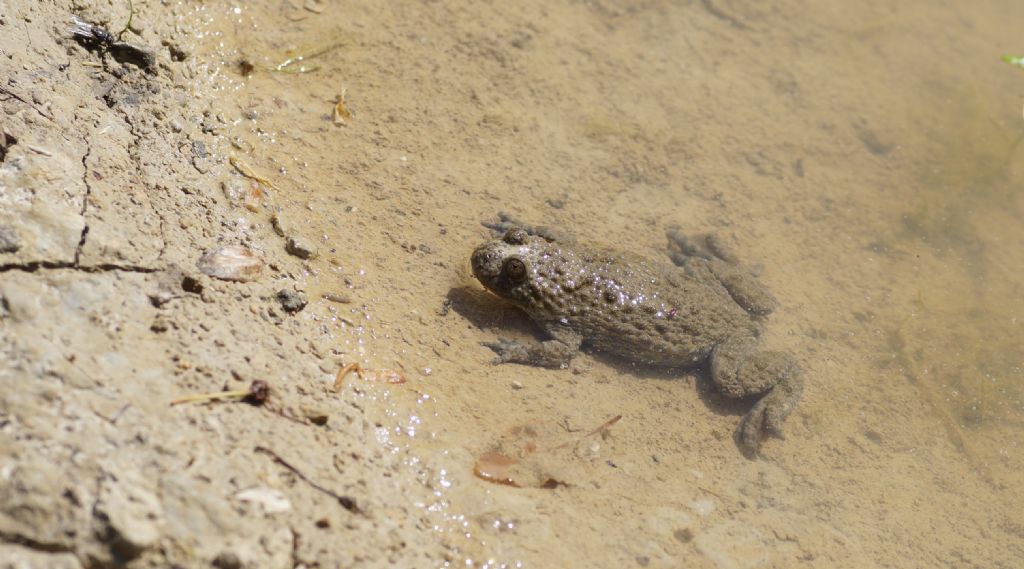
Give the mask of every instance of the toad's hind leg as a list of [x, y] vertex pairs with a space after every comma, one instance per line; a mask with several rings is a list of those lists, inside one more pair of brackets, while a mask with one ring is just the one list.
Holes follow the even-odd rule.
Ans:
[[756, 276], [740, 263], [734, 253], [719, 239], [713, 235], [707, 235], [691, 237], [682, 233], [677, 229], [672, 229], [667, 234], [670, 242], [669, 253], [674, 263], [684, 269], [688, 275], [717, 289], [723, 289], [738, 304], [750, 313], [756, 315], [770, 314], [776, 307], [777, 301], [768, 289], [758, 280]]
[[794, 408], [802, 393], [803, 381], [799, 368], [788, 354], [771, 351], [757, 352], [757, 339], [749, 335], [729, 338], [717, 345], [711, 355], [711, 370], [713, 381], [721, 392], [728, 397], [737, 398], [762, 395], [741, 421], [738, 431], [739, 441], [744, 450], [753, 455], [757, 454], [762, 436], [766, 433], [782, 437], [781, 425]]

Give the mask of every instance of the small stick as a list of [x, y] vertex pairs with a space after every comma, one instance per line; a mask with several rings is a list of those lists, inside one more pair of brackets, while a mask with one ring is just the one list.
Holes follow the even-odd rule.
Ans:
[[623, 418], [621, 414], [613, 417], [596, 428], [577, 438], [576, 441], [567, 442], [551, 448], [553, 450], [566, 448], [573, 444], [577, 443], [588, 437], [592, 436], [607, 429]]
[[240, 174], [272, 189], [277, 190], [277, 186], [270, 180], [256, 173], [248, 164], [232, 155], [229, 158], [229, 162]]
[[171, 401], [169, 406], [173, 406], [186, 403], [191, 403], [216, 400], [237, 399], [241, 399], [249, 394], [249, 389], [244, 390], [226, 391], [221, 392], [201, 394], [185, 396]]
[[322, 298], [331, 302], [343, 304], [348, 304], [352, 302], [350, 297], [341, 293], [327, 292], [321, 294]]
[[358, 363], [351, 363], [342, 367], [337, 374], [334, 384], [334, 391], [339, 391], [343, 384], [346, 376], [353, 372], [362, 380], [381, 383], [394, 384], [404, 384], [407, 380], [401, 373], [385, 369], [372, 369], [364, 368]]
[[31, 145], [27, 145], [28, 149], [41, 155], [49, 157], [53, 156], [52, 152], [44, 148], [39, 147]]
[[309, 478], [296, 467], [292, 465], [275, 452], [265, 447], [257, 446], [253, 449], [257, 452], [269, 455], [273, 460], [293, 473], [302, 480], [315, 489], [333, 498], [338, 501], [340, 505], [350, 512], [355, 513], [361, 513], [360, 509], [352, 497], [340, 495], [320, 485]]
[[353, 372], [361, 379], [363, 379], [363, 369], [357, 361], [343, 366], [338, 372], [333, 387], [334, 391], [339, 391], [341, 388], [347, 375]]
[[318, 70], [319, 66], [306, 67], [301, 65], [294, 67], [304, 61], [324, 54], [336, 48], [341, 46], [343, 42], [337, 42], [312, 49], [306, 52], [297, 54], [288, 58], [278, 65], [270, 69], [273, 71], [291, 73], [305, 73]]
[[591, 436], [600, 432], [610, 427], [622, 419], [623, 416], [621, 414], [615, 416], [596, 428], [579, 438], [585, 438]]
[[131, 405], [129, 404], [123, 404], [112, 416], [108, 417], [97, 411], [93, 410], [93, 413], [104, 420], [113, 425], [115, 425], [118, 420], [123, 414]]
[[269, 397], [269, 386], [265, 381], [259, 380], [254, 380], [251, 384], [248, 389], [242, 390], [225, 391], [212, 393], [185, 396], [171, 401], [170, 406], [186, 403], [217, 400], [239, 399], [246, 400], [255, 405], [261, 405], [265, 403]]

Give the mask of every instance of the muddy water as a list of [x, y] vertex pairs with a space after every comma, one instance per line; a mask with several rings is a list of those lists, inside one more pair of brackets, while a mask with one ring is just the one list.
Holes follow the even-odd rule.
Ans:
[[[232, 155], [274, 182], [262, 207], [243, 222], [267, 224], [274, 210], [287, 231], [316, 243], [321, 255], [308, 263], [307, 291], [334, 294], [303, 312], [322, 332], [314, 341], [346, 361], [403, 373], [404, 385], [347, 380], [344, 393], [378, 420], [374, 443], [403, 455], [436, 499], [422, 503], [424, 528], [450, 547], [453, 565], [486, 567], [557, 566], [827, 567], [1020, 566], [1024, 561], [1024, 192], [1024, 73], [999, 61], [1000, 54], [1024, 51], [1019, 34], [1024, 8], [1012, 1], [940, 6], [926, 2], [781, 2], [770, 8], [747, 2], [536, 2], [467, 6], [457, 2], [290, 2], [204, 3], [193, 14], [209, 22], [194, 55], [209, 62], [206, 80], [224, 92], [210, 119], [225, 136], [220, 156]], [[668, 225], [719, 233], [756, 266], [781, 301], [763, 342], [795, 354], [808, 376], [804, 401], [788, 422], [787, 439], [767, 441], [762, 460], [744, 460], [731, 435], [747, 406], [718, 397], [700, 370], [649, 370], [587, 354], [562, 371], [488, 365], [492, 354], [478, 344], [499, 335], [528, 338], [537, 333], [518, 313], [483, 292], [468, 270], [468, 252], [489, 233], [478, 223], [500, 211], [649, 255], [662, 255]], [[339, 97], [352, 116], [335, 118]], [[486, 462], [498, 454], [513, 464]]]

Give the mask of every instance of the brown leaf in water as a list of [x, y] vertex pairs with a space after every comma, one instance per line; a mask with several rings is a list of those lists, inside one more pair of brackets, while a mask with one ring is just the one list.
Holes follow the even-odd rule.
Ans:
[[506, 485], [516, 487], [522, 487], [513, 480], [511, 470], [519, 461], [494, 451], [490, 451], [485, 453], [478, 458], [474, 467], [474, 474], [481, 479], [498, 484]]
[[557, 445], [552, 439], [559, 436], [553, 433], [552, 422], [541, 422], [514, 426], [506, 431], [495, 445], [478, 457], [474, 466], [474, 474], [479, 478], [489, 482], [518, 488], [527, 487], [550, 489], [569, 486], [570, 484], [549, 474], [549, 468], [553, 466], [558, 469], [559, 458], [555, 455], [557, 451], [569, 448], [586, 438], [605, 431], [620, 420], [623, 416], [617, 415], [581, 436]]
[[364, 368], [358, 363], [351, 363], [342, 367], [337, 373], [333, 388], [337, 392], [342, 386], [347, 376], [353, 372], [362, 380], [380, 383], [397, 384], [404, 384], [407, 380], [401, 373], [393, 370], [383, 369]]

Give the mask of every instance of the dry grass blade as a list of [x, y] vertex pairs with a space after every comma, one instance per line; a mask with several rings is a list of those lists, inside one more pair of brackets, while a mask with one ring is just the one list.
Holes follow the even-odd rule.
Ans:
[[258, 174], [245, 162], [232, 155], [233, 156], [229, 156], [229, 163], [242, 175], [257, 182], [275, 190], [278, 189], [276, 185], [267, 178]]
[[355, 513], [361, 513], [361, 509], [358, 506], [354, 498], [338, 494], [312, 480], [308, 477], [296, 467], [291, 464], [275, 452], [265, 447], [258, 446], [253, 449], [257, 452], [269, 455], [276, 462], [287, 469], [315, 489], [335, 499], [344, 508], [350, 512]]
[[340, 126], [347, 124], [347, 120], [352, 119], [352, 114], [346, 105], [345, 100], [347, 89], [343, 88], [340, 95], [338, 95], [333, 111], [333, 123]]
[[249, 389], [226, 391], [186, 396], [171, 401], [169, 406], [173, 406], [186, 403], [192, 403], [208, 401], [225, 401], [235, 399], [244, 401], [257, 406], [263, 405], [268, 401], [270, 393], [269, 385], [265, 381], [259, 380], [255, 380], [250, 384]]
[[303, 62], [313, 59], [341, 46], [343, 42], [334, 42], [327, 44], [316, 46], [303, 50], [289, 57], [279, 64], [273, 67], [272, 71], [287, 73], [306, 73], [318, 70], [320, 66], [314, 66], [306, 67]]

